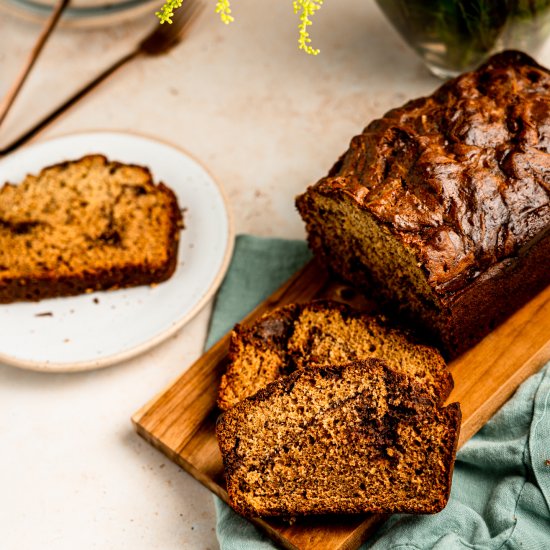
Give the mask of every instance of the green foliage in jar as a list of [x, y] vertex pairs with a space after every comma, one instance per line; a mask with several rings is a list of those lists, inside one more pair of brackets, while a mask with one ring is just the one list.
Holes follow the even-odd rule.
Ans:
[[530, 51], [547, 37], [550, 27], [550, 0], [377, 0], [378, 4], [387, 17], [407, 41], [426, 61], [429, 65], [443, 67], [459, 72], [473, 68], [496, 50], [511, 47]]

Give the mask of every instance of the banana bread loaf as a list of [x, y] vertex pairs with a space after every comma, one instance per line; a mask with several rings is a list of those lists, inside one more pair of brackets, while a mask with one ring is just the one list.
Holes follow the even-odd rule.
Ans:
[[311, 363], [322, 364], [340, 364], [371, 357], [384, 359], [389, 366], [417, 381], [428, 394], [442, 403], [453, 389], [453, 379], [437, 349], [417, 343], [412, 335], [390, 326], [385, 319], [361, 313], [344, 304], [326, 300], [304, 304], [293, 304], [276, 309], [266, 314], [249, 327], [238, 325], [232, 331], [229, 350], [229, 364], [220, 384], [218, 404], [222, 410], [226, 410], [245, 398], [250, 396], [279, 377]]
[[43, 169], [37, 176], [29, 175], [18, 185], [7, 183], [0, 189], [0, 303], [78, 294], [86, 291], [116, 288], [162, 282], [171, 276], [176, 267], [179, 233], [183, 223], [176, 197], [170, 189], [161, 183], [155, 185], [147, 168], [111, 162], [101, 155], [90, 155], [76, 161], [66, 162]]
[[474, 344], [511, 313], [550, 283], [550, 72], [522, 53], [510, 51], [495, 55], [479, 69], [448, 81], [431, 96], [411, 101], [369, 124], [362, 134], [353, 138], [349, 148], [325, 178], [297, 198], [297, 207], [306, 224], [309, 245], [318, 257], [336, 274], [360, 288], [374, 283], [388, 302], [432, 333], [451, 357]]
[[381, 360], [372, 359], [340, 366], [304, 367], [274, 382], [223, 414], [218, 421], [216, 432], [223, 459], [230, 505], [238, 512], [248, 517], [289, 516], [312, 514], [373, 512], [436, 513], [444, 507], [448, 499], [461, 418], [459, 406], [456, 402], [443, 409], [427, 398], [414, 382], [390, 369]]

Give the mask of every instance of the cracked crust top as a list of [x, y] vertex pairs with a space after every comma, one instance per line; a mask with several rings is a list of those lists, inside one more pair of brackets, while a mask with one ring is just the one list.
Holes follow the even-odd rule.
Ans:
[[521, 52], [509, 51], [495, 55], [476, 71], [466, 73], [446, 83], [430, 96], [411, 101], [369, 124], [362, 134], [353, 138], [349, 148], [327, 176], [306, 192], [347, 198], [371, 214], [412, 250], [425, 271], [431, 288], [441, 296], [460, 291], [481, 273], [506, 259], [523, 253], [550, 230], [550, 72]]

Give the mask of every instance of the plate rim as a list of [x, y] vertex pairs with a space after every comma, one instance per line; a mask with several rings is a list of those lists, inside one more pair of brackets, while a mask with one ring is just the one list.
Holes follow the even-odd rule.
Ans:
[[[169, 141], [146, 133], [120, 130], [107, 130], [96, 129], [92, 130], [63, 133], [43, 140], [35, 141], [15, 152], [31, 149], [52, 141], [83, 135], [100, 134], [113, 134], [119, 136], [130, 136], [160, 143], [176, 150], [189, 158], [205, 171], [211, 179], [220, 195], [227, 217], [227, 242], [222, 260], [217, 273], [210, 285], [203, 295], [189, 311], [188, 313], [165, 330], [144, 342], [125, 351], [108, 355], [103, 358], [67, 363], [28, 360], [19, 358], [0, 352], [0, 363], [26, 370], [49, 373], [63, 373], [82, 372], [104, 368], [118, 364], [143, 354], [169, 338], [191, 321], [206, 305], [218, 289], [229, 267], [235, 243], [235, 234], [234, 219], [227, 195], [222, 185], [212, 173], [209, 168], [184, 148]], [[108, 154], [101, 150], [99, 154]], [[4, 159], [11, 158], [8, 154]]]

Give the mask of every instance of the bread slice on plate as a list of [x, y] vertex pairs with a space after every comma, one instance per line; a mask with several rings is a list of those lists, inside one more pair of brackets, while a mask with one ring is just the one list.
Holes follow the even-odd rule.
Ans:
[[444, 508], [448, 499], [461, 419], [460, 408], [457, 402], [442, 408], [427, 397], [418, 385], [376, 358], [337, 366], [306, 366], [274, 382], [223, 414], [217, 422], [217, 436], [223, 459], [230, 505], [239, 513], [247, 517], [292, 516], [314, 514], [376, 512], [435, 513]]
[[0, 190], [0, 303], [73, 295], [91, 291], [165, 282], [176, 269], [179, 234], [184, 224], [175, 194], [163, 183], [155, 184], [148, 168], [108, 161], [103, 155], [90, 155], [77, 160], [46, 167], [37, 175], [28, 175], [18, 186], [7, 182]]
[[225, 411], [245, 398], [250, 396], [279, 377], [311, 363], [324, 364], [340, 364], [372, 357], [386, 360], [388, 365], [419, 383], [437, 401], [443, 402], [452, 390], [453, 379], [437, 349], [418, 343], [410, 334], [394, 328], [383, 318], [361, 313], [346, 305], [327, 300], [284, 306], [266, 314], [248, 328], [237, 324], [231, 335], [227, 372], [222, 378], [219, 391], [218, 406]]

